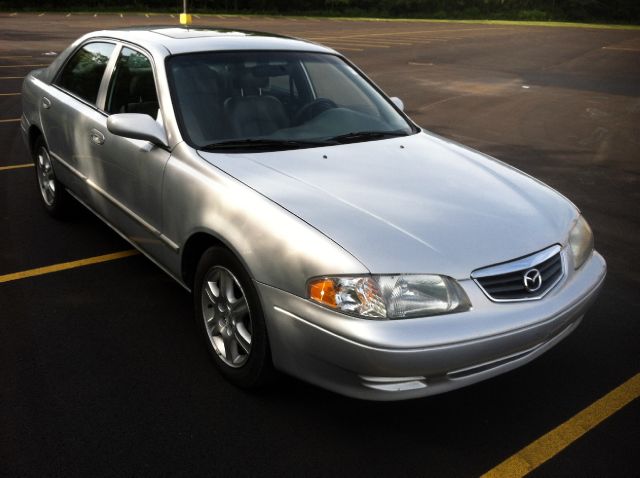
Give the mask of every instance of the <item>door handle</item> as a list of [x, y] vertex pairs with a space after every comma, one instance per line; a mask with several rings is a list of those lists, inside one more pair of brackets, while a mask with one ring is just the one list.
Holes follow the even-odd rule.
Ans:
[[50, 100], [46, 97], [43, 97], [42, 100], [42, 107], [45, 109], [50, 109], [52, 104]]
[[90, 130], [89, 137], [91, 142], [97, 145], [103, 145], [105, 141], [105, 137], [101, 132], [94, 128]]

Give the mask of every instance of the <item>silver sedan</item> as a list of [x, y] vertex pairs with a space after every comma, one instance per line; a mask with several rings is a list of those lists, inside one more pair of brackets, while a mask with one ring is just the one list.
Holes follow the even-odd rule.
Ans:
[[529, 362], [575, 330], [603, 284], [606, 263], [594, 249], [591, 229], [576, 207], [555, 190], [501, 162], [416, 126], [404, 113], [401, 100], [388, 97], [349, 61], [331, 49], [301, 40], [249, 32], [166, 27], [93, 32], [77, 40], [47, 68], [30, 72], [23, 84], [22, 132], [34, 159], [43, 205], [54, 216], [63, 217], [74, 199], [86, 206], [193, 294], [196, 323], [219, 371], [237, 386], [252, 388], [266, 383], [277, 369], [339, 393], [364, 399], [397, 400], [444, 392], [489, 378]]

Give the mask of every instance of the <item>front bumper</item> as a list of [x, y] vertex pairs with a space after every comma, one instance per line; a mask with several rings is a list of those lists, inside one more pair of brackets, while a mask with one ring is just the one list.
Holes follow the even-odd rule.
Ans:
[[468, 312], [423, 318], [381, 321], [353, 318], [334, 312], [307, 300], [261, 283], [256, 284], [262, 299], [274, 364], [280, 370], [322, 387], [351, 397], [374, 400], [396, 400], [420, 397], [449, 391], [492, 377], [527, 363], [551, 348], [574, 330], [602, 287], [606, 273], [605, 260], [596, 252], [578, 271], [570, 272], [544, 299], [528, 302], [492, 303], [472, 280], [460, 281], [474, 307]]

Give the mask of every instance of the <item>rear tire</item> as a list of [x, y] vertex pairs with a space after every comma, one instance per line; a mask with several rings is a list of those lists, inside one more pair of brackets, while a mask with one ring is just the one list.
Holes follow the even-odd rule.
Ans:
[[239, 387], [250, 389], [258, 388], [270, 381], [274, 373], [263, 312], [258, 295], [252, 280], [238, 259], [229, 250], [219, 247], [211, 247], [202, 255], [196, 271], [193, 295], [196, 324], [217, 367], [228, 380]]
[[51, 216], [58, 218], [62, 218], [67, 217], [70, 210], [70, 197], [62, 184], [57, 179], [55, 175], [49, 151], [42, 136], [35, 140], [32, 152], [36, 171], [36, 177], [41, 200], [44, 207]]

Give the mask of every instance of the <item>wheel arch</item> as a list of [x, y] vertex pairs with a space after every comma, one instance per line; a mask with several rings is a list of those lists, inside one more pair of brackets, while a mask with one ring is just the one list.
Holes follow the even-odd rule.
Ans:
[[42, 137], [44, 140], [44, 135], [42, 131], [39, 126], [35, 125], [30, 125], [28, 132], [28, 142], [29, 150], [32, 156], [33, 156], [35, 144], [38, 138]]
[[195, 275], [199, 261], [205, 251], [211, 247], [220, 247], [225, 249], [235, 256], [242, 265], [251, 278], [254, 278], [246, 263], [242, 258], [230, 244], [215, 234], [209, 231], [196, 231], [190, 235], [183, 247], [181, 263], [181, 277], [186, 286], [190, 289], [193, 289]]

